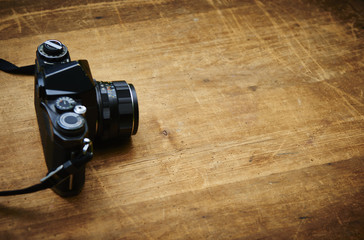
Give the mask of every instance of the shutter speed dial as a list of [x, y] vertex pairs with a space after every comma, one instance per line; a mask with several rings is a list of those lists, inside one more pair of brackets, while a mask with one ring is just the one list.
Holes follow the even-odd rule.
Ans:
[[57, 99], [55, 105], [57, 110], [61, 111], [61, 112], [65, 111], [69, 111], [73, 109], [76, 104], [75, 100], [72, 99], [72, 98], [65, 96]]

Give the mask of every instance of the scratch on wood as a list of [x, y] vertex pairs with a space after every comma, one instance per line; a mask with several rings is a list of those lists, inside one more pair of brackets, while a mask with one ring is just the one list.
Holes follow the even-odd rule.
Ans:
[[[34, 18], [32, 14], [28, 14], [30, 13], [25, 9], [25, 11], [27, 14], [18, 15], [18, 18], [24, 22], [29, 28], [30, 29], [34, 32], [38, 34], [42, 32], [39, 29], [37, 22]], [[30, 23], [30, 22], [27, 18], [23, 17], [26, 16], [30, 19], [32, 23]]]
[[[288, 11], [280, 5], [273, 2], [270, 3], [275, 6], [276, 9], [279, 9], [279, 12], [283, 12], [287, 15], [292, 18], [299, 27], [299, 28], [305, 36], [306, 40], [307, 38], [308, 47], [309, 51], [311, 48], [311, 44], [310, 42], [311, 38], [307, 32], [304, 27], [302, 27], [303, 24], [308, 25], [306, 22], [303, 22], [297, 19], [292, 13]], [[329, 46], [328, 40], [327, 42], [326, 38], [323, 38], [324, 40]]]
[[[292, 34], [294, 40], [306, 54], [314, 63], [318, 66], [322, 73], [323, 74], [321, 79], [324, 80], [329, 78], [329, 75], [324, 69], [317, 61], [312, 55], [310, 51], [307, 50], [297, 38]], [[288, 28], [288, 25], [286, 21], [280, 16], [279, 17]]]
[[213, 0], [207, 0], [209, 4], [213, 7], [218, 14], [221, 21], [224, 25], [225, 29], [227, 29], [232, 33], [234, 33], [234, 31], [230, 25], [230, 24], [226, 23], [228, 22], [226, 18], [222, 12], [221, 9], [220, 9], [214, 4]]
[[[286, 40], [286, 41], [290, 47], [290, 49], [293, 53], [298, 59], [301, 63], [303, 67], [304, 67], [306, 71], [311, 73], [311, 71], [307, 66], [305, 62], [301, 59], [300, 55], [299, 55], [289, 39], [287, 38], [286, 34], [282, 31], [277, 23], [271, 16], [264, 7], [264, 4], [257, 0], [255, 0], [256, 4], [263, 12], [267, 17], [268, 19], [272, 24], [277, 33], [278, 34], [284, 36], [284, 37]], [[287, 22], [283, 19], [281, 20], [285, 23]]]
[[[354, 117], [360, 117], [363, 115], [345, 98], [347, 97], [351, 99], [353, 101], [360, 106], [363, 106], [363, 104], [355, 98], [338, 88], [327, 82], [323, 82], [324, 84], [334, 90], [337, 94], [341, 96], [342, 99], [346, 104], [348, 108], [348, 109]], [[352, 113], [355, 112], [356, 114]]]
[[[302, 65], [306, 70], [308, 72], [312, 73], [311, 71], [306, 64], [301, 58], [300, 56], [292, 44], [292, 42], [286, 37], [285, 33], [280, 30], [279, 26], [277, 23], [271, 16], [264, 7], [264, 4], [257, 0], [255, 0], [256, 4], [263, 12], [266, 15], [268, 19], [272, 24], [277, 33], [278, 33], [285, 37], [286, 40], [291, 50], [301, 63]], [[320, 76], [320, 80], [324, 80], [329, 78], [329, 75], [324, 69], [312, 55], [292, 33], [293, 39], [294, 40], [306, 54], [318, 67], [320, 70], [322, 74], [318, 75]], [[277, 16], [282, 20], [283, 24], [287, 26], [289, 29], [289, 27], [286, 20], [284, 19], [279, 15]]]
[[301, 107], [302, 103], [300, 98], [299, 98], [297, 98], [298, 105], [300, 105]]
[[6, 28], [12, 26], [12, 24], [8, 23], [10, 24], [2, 24], [0, 27], [0, 31], [1, 31]]
[[336, 212], [336, 216], [339, 224], [342, 225], [343, 225], [343, 224], [340, 218]]
[[101, 39], [101, 36], [99, 28], [97, 28], [97, 26], [95, 22], [95, 18], [93, 17], [92, 10], [92, 5], [87, 3], [86, 6], [85, 12], [88, 13], [88, 14], [93, 21], [92, 20], [93, 27], [94, 25], [93, 31], [97, 36], [98, 37], [97, 40]]
[[305, 217], [303, 220], [302, 218], [302, 220], [299, 224], [295, 234], [294, 237], [294, 239], [298, 239], [298, 235], [303, 224], [305, 223], [306, 219]]
[[115, 11], [117, 14], [120, 24], [125, 31], [126, 29], [126, 28], [122, 20], [120, 13], [118, 9], [118, 7], [119, 6], [115, 5], [113, 6]]
[[[287, 62], [283, 60], [278, 56], [274, 53], [270, 46], [266, 46], [267, 48], [268, 53], [278, 62], [283, 65], [291, 72], [296, 74], [296, 71], [293, 70]], [[243, 15], [244, 23], [245, 21], [247, 27], [257, 38], [260, 44], [261, 43], [262, 45], [266, 45], [264, 41], [255, 28], [249, 24], [249, 19], [248, 19], [244, 16]]]
[[[364, 104], [362, 103], [358, 100], [349, 94], [336, 87], [331, 84], [327, 83], [329, 82], [325, 82], [323, 83], [330, 87], [334, 89], [337, 93], [338, 92], [339, 95], [344, 95], [351, 99], [353, 101], [360, 106], [364, 106]], [[361, 94], [363, 93], [361, 89]]]
[[[333, 25], [335, 26], [340, 25], [335, 21], [334, 17], [333, 17], [331, 12], [328, 12], [328, 15]], [[336, 35], [340, 36], [343, 40], [344, 38], [346, 42], [347, 38], [347, 37], [344, 33], [343, 35], [343, 31], [335, 31]], [[336, 29], [338, 29], [337, 26]]]
[[277, 154], [281, 149], [284, 144], [285, 144], [286, 140], [284, 139], [282, 143], [280, 145], [276, 151], [274, 151], [271, 157], [271, 160], [273, 160], [274, 156], [278, 155]]
[[355, 41], [356, 43], [357, 39], [356, 35], [355, 32], [354, 28], [355, 30], [354, 26], [355, 22], [350, 23], [348, 24], [351, 29], [352, 36], [354, 41]]
[[[257, 30], [249, 24], [249, 20], [244, 16], [243, 17], [244, 19], [248, 28], [258, 39], [260, 43], [265, 45], [266, 46], [269, 53], [275, 60], [284, 65], [285, 65], [288, 70], [293, 73], [295, 73], [297, 72], [293, 70], [288, 63], [284, 61], [280, 58], [274, 53], [269, 45], [265, 44], [265, 42], [259, 34]], [[256, 1], [257, 6], [265, 13], [265, 9], [263, 8], [262, 10], [261, 5], [265, 6], [264, 5], [264, 4], [258, 1]], [[269, 13], [268, 16], [268, 17], [271, 21]], [[306, 66], [307, 71], [309, 71], [307, 67]], [[277, 29], [277, 28], [275, 25], [274, 27]], [[304, 62], [303, 65], [305, 68]], [[301, 61], [302, 63], [302, 60]]]
[[14, 9], [12, 9], [13, 14], [14, 18], [14, 20], [18, 26], [18, 32], [21, 33], [22, 31], [21, 23], [19, 19], [18, 15]]
[[[234, 27], [230, 24], [228, 19], [221, 9], [216, 6], [213, 1], [214, 0], [207, 0], [209, 4], [213, 7], [218, 14], [220, 19], [224, 26], [230, 33], [234, 35], [236, 34], [240, 34], [244, 36], [246, 39], [245, 32], [242, 26], [239, 22], [234, 13], [231, 9], [225, 10], [230, 12], [231, 13], [227, 15], [232, 17], [235, 24], [239, 31], [235, 31]], [[236, 42], [236, 46], [242, 51], [238, 51], [241, 56], [244, 57], [245, 46], [244, 45], [239, 43], [237, 39], [238, 38], [232, 37], [232, 41]], [[222, 51], [221, 46], [217, 43], [216, 48], [220, 50], [221, 53]], [[214, 41], [217, 42], [217, 40]]]

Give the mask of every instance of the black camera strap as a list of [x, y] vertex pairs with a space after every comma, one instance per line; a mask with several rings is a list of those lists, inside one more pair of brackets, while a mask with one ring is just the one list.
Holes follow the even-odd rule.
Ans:
[[3, 59], [0, 59], [0, 70], [5, 72], [13, 74], [28, 75], [34, 75], [35, 67], [35, 65], [30, 65], [19, 67]]
[[26, 194], [35, 192], [50, 188], [62, 182], [67, 179], [70, 175], [74, 174], [84, 165], [92, 159], [93, 155], [92, 145], [91, 141], [86, 144], [83, 148], [82, 154], [81, 154], [76, 158], [67, 161], [58, 167], [54, 170], [48, 173], [44, 178], [40, 180], [40, 183], [26, 188], [16, 190], [2, 191], [0, 192], [0, 196], [6, 196]]
[[0, 196], [6, 196], [26, 194], [35, 192], [50, 188], [62, 182], [68, 178], [71, 175], [76, 173], [79, 169], [82, 166], [91, 160], [93, 155], [92, 152], [88, 152], [85, 154], [83, 154], [79, 157], [75, 159], [66, 162], [47, 174], [47, 176], [40, 180], [40, 183], [26, 188], [15, 190], [4, 191], [0, 192]]
[[35, 185], [25, 188], [16, 190], [4, 191], [0, 192], [0, 196], [5, 196], [18, 195], [31, 193], [43, 190], [48, 188], [51, 186], [48, 186], [41, 182], [42, 183], [36, 184]]

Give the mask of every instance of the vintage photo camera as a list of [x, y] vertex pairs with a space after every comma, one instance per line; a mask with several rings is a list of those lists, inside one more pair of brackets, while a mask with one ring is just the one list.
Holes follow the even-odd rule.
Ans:
[[59, 166], [70, 160], [75, 159], [76, 172], [72, 174], [53, 187], [53, 191], [63, 197], [74, 196], [80, 192], [85, 182], [85, 165], [77, 166], [77, 161], [87, 152], [92, 153], [91, 143], [96, 141], [103, 142], [111, 140], [128, 138], [137, 133], [139, 120], [138, 102], [134, 86], [124, 81], [104, 82], [99, 82], [93, 79], [87, 60], [71, 61], [67, 47], [57, 40], [49, 40], [39, 45], [36, 54], [35, 77], [35, 89], [34, 100], [38, 124], [42, 142], [44, 155], [49, 172], [55, 172]]

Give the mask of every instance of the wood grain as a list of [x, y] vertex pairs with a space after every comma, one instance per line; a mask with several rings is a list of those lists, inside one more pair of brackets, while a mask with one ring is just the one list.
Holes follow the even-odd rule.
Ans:
[[[68, 46], [72, 59], [85, 59], [89, 61], [94, 78], [100, 81], [126, 80], [136, 86], [140, 110], [140, 129], [129, 144], [98, 147], [94, 159], [87, 166], [86, 184], [80, 196], [62, 199], [49, 190], [29, 195], [0, 198], [0, 239], [362, 239], [364, 222], [363, 200], [364, 138], [363, 6], [362, 1], [271, 1], [206, 0], [202, 1], [98, 1], [0, 1], [0, 57], [20, 65], [34, 63], [36, 46], [48, 39], [59, 39]], [[46, 171], [33, 103], [33, 77], [7, 75], [0, 72], [0, 189], [13, 189], [33, 184], [45, 175]]]

